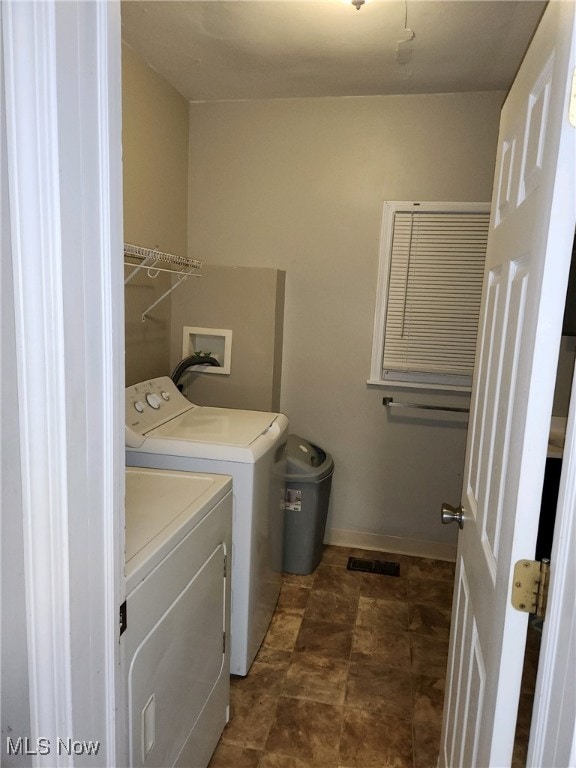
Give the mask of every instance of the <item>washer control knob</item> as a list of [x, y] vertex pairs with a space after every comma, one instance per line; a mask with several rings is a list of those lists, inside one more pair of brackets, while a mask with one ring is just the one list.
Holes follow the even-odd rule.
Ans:
[[145, 403], [139, 400], [134, 403], [134, 407], [137, 412], [139, 413], [143, 413], [145, 409]]
[[161, 394], [161, 398], [162, 396], [163, 400], [168, 401], [170, 400], [170, 393], [165, 391], [162, 391]]
[[160, 408], [161, 403], [161, 399], [157, 394], [153, 393], [148, 393], [146, 396], [146, 400], [151, 407], [156, 410]]

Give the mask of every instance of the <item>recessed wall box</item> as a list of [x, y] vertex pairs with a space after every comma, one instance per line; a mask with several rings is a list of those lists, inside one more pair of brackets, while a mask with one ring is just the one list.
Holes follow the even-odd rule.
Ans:
[[231, 366], [231, 356], [232, 330], [196, 327], [184, 326], [183, 331], [182, 359], [190, 355], [199, 354], [205, 354], [215, 358], [220, 363], [220, 367], [208, 365], [204, 366], [198, 365], [193, 367], [195, 372], [214, 374], [230, 374]]

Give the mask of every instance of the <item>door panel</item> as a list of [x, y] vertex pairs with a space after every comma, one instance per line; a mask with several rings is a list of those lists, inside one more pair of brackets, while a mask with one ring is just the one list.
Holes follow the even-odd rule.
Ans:
[[574, 232], [576, 205], [574, 186], [574, 129], [568, 122], [570, 84], [574, 61], [574, 3], [552, 1], [549, 5], [503, 108], [496, 164], [493, 202], [462, 497], [464, 525], [459, 537], [446, 702], [440, 759], [441, 767], [510, 766], [522, 670], [527, 615], [513, 610], [510, 601], [513, 562], [534, 555], [563, 310]]
[[452, 738], [448, 747], [448, 764], [454, 766], [475, 765], [478, 741], [476, 734], [478, 729], [478, 719], [482, 709], [485, 687], [485, 668], [481, 648], [478, 642], [478, 634], [470, 600], [470, 590], [464, 565], [461, 561], [459, 570], [456, 576], [455, 603], [456, 629], [455, 644], [459, 647], [469, 647], [471, 651], [469, 657], [452, 655], [451, 662], [454, 666], [450, 671], [449, 677], [456, 682], [449, 691], [446, 708], [453, 730]]

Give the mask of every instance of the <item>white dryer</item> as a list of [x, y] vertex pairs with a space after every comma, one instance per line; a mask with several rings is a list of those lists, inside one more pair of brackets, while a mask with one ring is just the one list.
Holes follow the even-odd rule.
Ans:
[[126, 473], [126, 613], [125, 652], [127, 685], [129, 766], [206, 768], [229, 716], [229, 625], [230, 579], [226, 574], [231, 545], [232, 494], [230, 477], [179, 472], [127, 468]]
[[126, 465], [231, 475], [233, 479], [232, 582], [231, 649], [230, 672], [239, 676], [247, 673], [263, 639], [274, 611], [280, 590], [282, 565], [284, 484], [288, 419], [282, 414], [198, 406], [187, 400], [167, 376], [130, 386], [126, 390]]

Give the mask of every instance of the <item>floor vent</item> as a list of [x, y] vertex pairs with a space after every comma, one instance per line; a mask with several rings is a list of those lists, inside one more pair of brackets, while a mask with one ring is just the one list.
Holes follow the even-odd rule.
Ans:
[[382, 575], [393, 576], [400, 576], [400, 564], [393, 562], [352, 557], [349, 557], [347, 567], [348, 570], [365, 572]]

